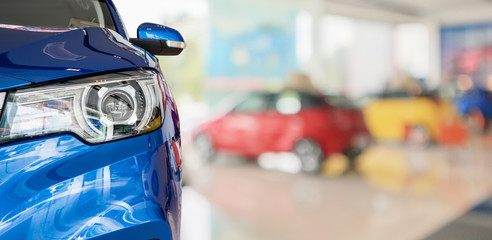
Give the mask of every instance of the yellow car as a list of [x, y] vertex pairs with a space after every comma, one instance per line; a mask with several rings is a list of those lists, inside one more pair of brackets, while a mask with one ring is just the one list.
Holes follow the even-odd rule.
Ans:
[[456, 119], [456, 112], [451, 102], [434, 98], [421, 96], [422, 97], [398, 97], [382, 98], [370, 101], [363, 109], [366, 125], [370, 133], [374, 139], [382, 141], [397, 141], [406, 140], [413, 137], [418, 139], [418, 141], [439, 141], [441, 137], [441, 133], [444, 125], [452, 124]]

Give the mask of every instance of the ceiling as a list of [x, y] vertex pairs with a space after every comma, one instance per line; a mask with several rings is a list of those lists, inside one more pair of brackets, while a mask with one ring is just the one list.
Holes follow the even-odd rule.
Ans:
[[445, 9], [457, 8], [461, 8], [466, 7], [473, 5], [481, 5], [486, 4], [492, 7], [492, 3], [487, 0], [358, 0], [358, 2], [365, 3], [382, 7], [412, 14], [420, 14], [431, 13]]
[[492, 21], [492, 0], [324, 0], [326, 12], [330, 13], [383, 20], [398, 22], [405, 22], [419, 20], [430, 20], [445, 24], [451, 24], [477, 22]]

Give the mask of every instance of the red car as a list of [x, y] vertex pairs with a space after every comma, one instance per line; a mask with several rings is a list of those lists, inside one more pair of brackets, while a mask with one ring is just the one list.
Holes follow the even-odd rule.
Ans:
[[212, 121], [200, 125], [194, 133], [194, 144], [202, 158], [211, 159], [217, 151], [227, 151], [254, 158], [265, 152], [295, 152], [301, 160], [302, 170], [306, 172], [315, 172], [319, 170], [323, 159], [333, 153], [339, 153], [349, 150], [353, 145], [356, 137], [367, 134], [362, 114], [359, 110], [345, 107], [337, 107], [329, 103], [327, 97], [294, 90], [285, 90], [278, 93], [252, 92], [229, 112], [223, 116]]

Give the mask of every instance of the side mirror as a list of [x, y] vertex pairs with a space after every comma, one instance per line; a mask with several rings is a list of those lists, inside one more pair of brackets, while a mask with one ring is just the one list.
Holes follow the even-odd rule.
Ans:
[[182, 52], [186, 45], [182, 36], [177, 30], [161, 25], [149, 23], [143, 23], [138, 27], [137, 34], [137, 38], [130, 38], [130, 42], [144, 49], [150, 53], [154, 55], [162, 55], [173, 56], [178, 55]]

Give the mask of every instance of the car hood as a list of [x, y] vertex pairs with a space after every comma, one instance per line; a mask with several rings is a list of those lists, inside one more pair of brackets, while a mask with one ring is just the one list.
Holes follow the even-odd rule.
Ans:
[[155, 62], [151, 56], [147, 55], [145, 51], [133, 45], [114, 31], [103, 28], [63, 29], [47, 29], [23, 27], [18, 27], [7, 25], [0, 25], [0, 89], [19, 86], [31, 83], [38, 83], [58, 79], [113, 70], [141, 67], [155, 67]]

